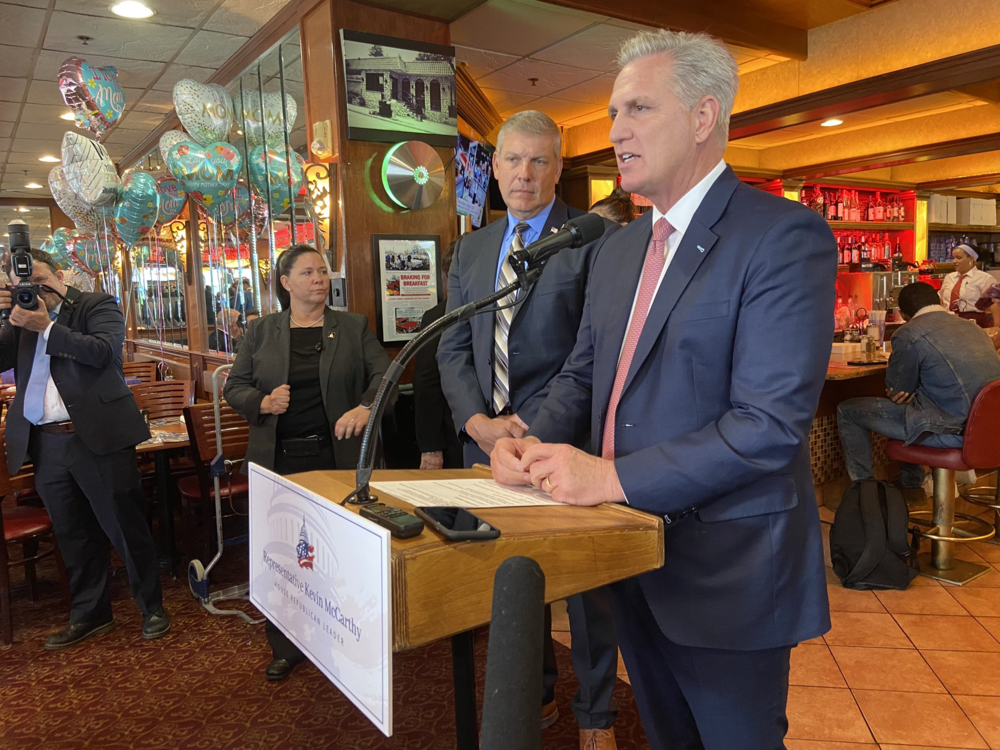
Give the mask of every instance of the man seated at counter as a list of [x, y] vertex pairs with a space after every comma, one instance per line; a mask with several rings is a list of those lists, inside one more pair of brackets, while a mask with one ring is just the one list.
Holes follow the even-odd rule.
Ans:
[[[906, 323], [892, 336], [892, 349], [886, 374], [886, 398], [868, 397], [848, 399], [838, 406], [839, 431], [849, 475], [853, 481], [873, 477], [873, 459], [869, 430], [895, 440], [943, 448], [959, 447], [970, 407], [977, 394], [989, 382], [1000, 379], [1000, 360], [988, 335], [975, 324], [952, 315], [941, 305], [936, 290], [927, 283], [917, 282], [902, 288], [898, 298], [899, 309]], [[922, 487], [924, 479], [923, 466], [901, 463], [901, 476], [897, 483], [908, 500], [923, 502], [925, 495], [911, 492]]]
[[951, 312], [958, 314], [965, 313], [971, 317], [978, 317], [977, 304], [991, 286], [998, 282], [994, 277], [976, 267], [979, 256], [977, 251], [968, 245], [964, 244], [955, 247], [951, 253], [955, 264], [955, 271], [947, 275], [942, 283], [939, 297], [941, 305]]

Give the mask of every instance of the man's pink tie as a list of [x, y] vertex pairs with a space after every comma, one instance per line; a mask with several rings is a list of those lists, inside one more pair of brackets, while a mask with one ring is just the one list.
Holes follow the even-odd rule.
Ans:
[[602, 442], [602, 458], [613, 459], [615, 455], [615, 428], [616, 412], [637, 345], [665, 264], [665, 250], [666, 240], [674, 230], [665, 218], [661, 218], [654, 224], [653, 235], [646, 254], [636, 302], [621, 354], [611, 395], [608, 406]]

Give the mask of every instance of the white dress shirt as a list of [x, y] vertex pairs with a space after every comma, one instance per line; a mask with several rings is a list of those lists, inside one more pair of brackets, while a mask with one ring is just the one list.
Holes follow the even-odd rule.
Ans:
[[[70, 416], [50, 372], [43, 401], [43, 415], [39, 424], [70, 421]], [[51, 321], [44, 332], [37, 336], [36, 353], [49, 357], [45, 352], [50, 332], [55, 323]], [[49, 312], [57, 313], [61, 307], [61, 303]]]
[[[976, 302], [985, 295], [986, 290], [998, 282], [992, 275], [976, 268], [974, 268], [966, 274], [962, 285], [958, 302], [958, 312], [977, 312]], [[958, 281], [960, 275], [956, 270], [945, 277], [940, 290], [941, 303], [946, 309], [950, 309], [951, 296], [954, 288]]]
[[[652, 223], [653, 227], [659, 219], [664, 217], [673, 229], [665, 244], [665, 263], [653, 296], [654, 300], [674, 256], [695, 214], [709, 191], [727, 166], [723, 159], [698, 183], [692, 188], [664, 214], [657, 207], [653, 207]], [[633, 300], [626, 331], [630, 328], [641, 283], [641, 276]], [[619, 356], [624, 348], [624, 338]]]

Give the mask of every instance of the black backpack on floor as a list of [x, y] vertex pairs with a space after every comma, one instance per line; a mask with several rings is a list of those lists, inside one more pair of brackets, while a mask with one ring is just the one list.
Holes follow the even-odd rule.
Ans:
[[830, 535], [831, 560], [833, 569], [845, 588], [856, 589], [905, 589], [918, 573], [917, 548], [919, 540], [915, 535], [912, 545], [908, 540], [908, 509], [900, 492], [890, 484], [872, 479], [854, 481], [846, 490], [836, 512]]

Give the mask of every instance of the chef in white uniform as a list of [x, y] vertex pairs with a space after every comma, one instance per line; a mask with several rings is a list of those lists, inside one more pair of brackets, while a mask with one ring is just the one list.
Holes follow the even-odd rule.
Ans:
[[994, 277], [976, 267], [979, 256], [977, 251], [968, 245], [963, 244], [955, 247], [952, 253], [956, 270], [945, 277], [939, 292], [942, 306], [953, 313], [966, 312], [977, 312], [976, 303], [985, 296], [986, 290], [998, 282]]

